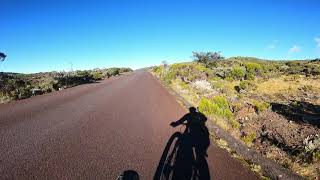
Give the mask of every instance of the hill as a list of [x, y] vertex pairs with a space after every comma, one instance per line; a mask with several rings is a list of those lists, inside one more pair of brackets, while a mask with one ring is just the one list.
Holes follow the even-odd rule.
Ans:
[[320, 136], [319, 132], [320, 122], [320, 60], [271, 61], [250, 57], [215, 58], [214, 54], [203, 54], [195, 60], [197, 61], [153, 67], [152, 73], [177, 92], [199, 110], [232, 135], [242, 141], [249, 147], [257, 151], [263, 156], [273, 160], [287, 168], [307, 178], [315, 179], [319, 176], [320, 168]]

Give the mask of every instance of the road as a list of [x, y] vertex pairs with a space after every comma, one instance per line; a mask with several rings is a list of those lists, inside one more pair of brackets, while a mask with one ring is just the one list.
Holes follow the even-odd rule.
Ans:
[[[176, 131], [182, 129], [169, 127], [169, 123], [178, 119], [186, 113], [185, 109], [181, 106], [177, 102], [152, 75], [144, 71], [137, 71], [133, 73], [112, 78], [96, 83], [88, 84], [7, 104], [0, 104], [0, 179], [115, 179], [123, 170], [132, 169], [138, 171], [141, 179], [152, 179], [164, 148], [170, 136]], [[229, 156], [227, 152], [212, 143], [208, 151], [208, 161], [211, 179], [257, 179], [256, 175]]]

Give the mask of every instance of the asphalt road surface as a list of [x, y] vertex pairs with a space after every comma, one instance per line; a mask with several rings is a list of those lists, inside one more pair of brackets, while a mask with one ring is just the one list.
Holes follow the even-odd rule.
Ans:
[[[182, 128], [172, 128], [169, 123], [178, 119], [186, 113], [185, 109], [176, 102], [175, 98], [166, 91], [152, 75], [144, 71], [137, 71], [133, 73], [112, 78], [96, 83], [88, 84], [7, 104], [0, 105], [0, 179], [107, 179], [113, 180], [124, 170], [132, 169], [137, 171], [142, 179], [152, 179], [164, 148], [170, 136], [176, 131], [183, 130]], [[257, 179], [256, 175], [215, 145], [211, 144], [208, 151], [208, 161], [211, 179]]]

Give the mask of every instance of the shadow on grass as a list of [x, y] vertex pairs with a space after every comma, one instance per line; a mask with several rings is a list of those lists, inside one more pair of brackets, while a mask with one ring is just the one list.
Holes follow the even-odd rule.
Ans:
[[272, 110], [277, 113], [284, 116], [288, 119], [294, 121], [298, 123], [306, 123], [320, 127], [320, 105], [316, 105], [306, 102], [296, 101], [286, 105], [287, 104], [271, 103], [272, 107]]

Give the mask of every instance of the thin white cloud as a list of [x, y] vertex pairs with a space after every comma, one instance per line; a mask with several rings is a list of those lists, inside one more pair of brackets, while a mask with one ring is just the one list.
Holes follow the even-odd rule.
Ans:
[[267, 46], [267, 49], [275, 49], [276, 47], [276, 45], [275, 44], [271, 44]]
[[317, 44], [317, 48], [318, 46], [320, 49], [320, 37], [316, 37], [314, 40], [315, 40]]
[[278, 41], [276, 40], [273, 41], [273, 42], [269, 44], [266, 48], [269, 49], [275, 49], [277, 46]]
[[301, 48], [299, 46], [295, 45], [289, 49], [289, 53], [297, 53], [301, 51]]

